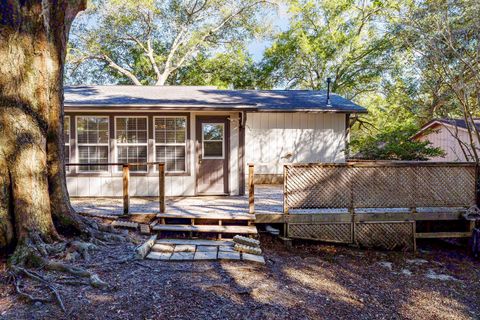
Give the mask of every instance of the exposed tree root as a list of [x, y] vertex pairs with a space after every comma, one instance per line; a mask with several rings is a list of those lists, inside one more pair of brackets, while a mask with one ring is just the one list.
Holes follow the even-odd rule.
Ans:
[[21, 287], [20, 280], [17, 279], [16, 274], [22, 273], [28, 277], [39, 282], [48, 288], [62, 310], [63, 312], [67, 312], [66, 311], [63, 301], [56, 287], [43, 277], [37, 273], [25, 269], [20, 267], [13, 267], [13, 271], [16, 272], [12, 276], [15, 288], [17, 293], [23, 298], [32, 302], [51, 302], [52, 298], [47, 298], [35, 297], [27, 293], [23, 292], [20, 288]]
[[[77, 239], [69, 242], [64, 240], [59, 242], [49, 243], [45, 242], [39, 235], [34, 233], [30, 234], [28, 238], [17, 244], [16, 250], [10, 258], [9, 263], [11, 271], [12, 283], [15, 287], [16, 292], [24, 299], [33, 302], [48, 302], [55, 301], [65, 313], [65, 307], [61, 297], [55, 285], [48, 280], [33, 269], [66, 273], [72, 276], [66, 279], [59, 279], [54, 282], [65, 285], [91, 285], [92, 287], [104, 289], [108, 287], [108, 284], [100, 279], [98, 275], [80, 267], [71, 265], [60, 260], [74, 261], [80, 258], [86, 261], [90, 261], [90, 254], [94, 251], [98, 250], [98, 245], [105, 245], [114, 242], [124, 242], [126, 239], [124, 235], [111, 227], [100, 224], [82, 217], [82, 222], [84, 229], [80, 235], [83, 240]], [[47, 298], [43, 297], [38, 297], [26, 292], [23, 288], [20, 276], [25, 276], [39, 283], [44, 287], [48, 289], [51, 297]], [[122, 259], [122, 263], [134, 259], [130, 257], [126, 259]]]

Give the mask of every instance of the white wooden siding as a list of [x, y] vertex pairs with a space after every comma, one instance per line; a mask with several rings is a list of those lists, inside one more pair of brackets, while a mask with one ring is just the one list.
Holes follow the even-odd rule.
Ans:
[[[248, 113], [247, 118], [245, 144], [245, 164], [254, 163], [256, 167], [256, 173], [271, 174], [282, 174], [284, 163], [299, 162], [341, 162], [345, 161], [344, 153], [345, 115], [330, 113]], [[205, 115], [229, 115], [230, 121], [229, 189], [232, 196], [239, 193], [239, 121], [238, 112], [225, 113], [211, 112], [190, 112], [190, 119], [189, 162], [191, 175], [185, 176], [166, 176], [166, 196], [195, 196], [196, 174], [195, 170], [196, 166], [195, 146], [196, 132], [195, 128], [196, 116]], [[94, 177], [85, 175], [67, 176], [67, 186], [71, 196], [122, 196], [122, 177], [118, 173], [114, 176]], [[136, 176], [132, 175], [130, 179], [130, 195], [135, 196], [158, 196], [158, 176]], [[72, 158], [71, 162], [76, 164], [77, 160]], [[149, 136], [151, 146], [153, 142]]]
[[[452, 134], [455, 134], [455, 127], [448, 127], [441, 125], [437, 125], [431, 129], [433, 130], [427, 134], [418, 137], [418, 140], [423, 141], [430, 141], [433, 147], [438, 147], [445, 151], [446, 153], [445, 157], [433, 157], [429, 159], [430, 161], [447, 162], [457, 162], [472, 161], [466, 159], [458, 141]], [[469, 145], [470, 141], [467, 131], [459, 128], [457, 135], [463, 142]], [[479, 146], [478, 141], [476, 138], [476, 145]]]
[[[167, 196], [195, 196], [196, 173], [195, 171], [196, 165], [195, 146], [196, 132], [195, 128], [196, 116], [213, 115], [225, 115], [230, 117], [230, 148], [229, 167], [230, 171], [229, 180], [229, 186], [230, 194], [235, 195], [239, 193], [238, 168], [239, 121], [238, 112], [225, 113], [213, 112], [190, 112], [190, 129], [189, 150], [188, 155], [189, 157], [190, 175], [184, 176], [166, 176], [165, 183], [166, 188], [165, 192]], [[67, 186], [70, 196], [85, 197], [108, 197], [110, 196], [121, 197], [123, 190], [122, 177], [117, 172], [115, 176], [97, 177], [79, 174], [75, 176], [67, 176]], [[129, 192], [131, 196], [158, 196], [158, 176], [137, 176], [131, 175], [130, 180]], [[153, 137], [148, 136], [150, 148], [153, 144]], [[71, 158], [71, 163], [77, 163], [78, 159]], [[114, 142], [110, 144], [116, 151], [116, 145]], [[149, 161], [156, 161], [149, 158]]]
[[345, 146], [345, 114], [327, 113], [277, 113], [248, 113], [246, 127], [246, 163], [255, 163], [255, 173], [262, 174], [283, 174], [283, 163], [302, 162], [345, 162], [344, 152]]

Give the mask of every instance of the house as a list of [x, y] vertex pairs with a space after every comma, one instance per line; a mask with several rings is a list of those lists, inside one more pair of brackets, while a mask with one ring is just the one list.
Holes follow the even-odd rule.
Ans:
[[[430, 141], [432, 147], [438, 147], [445, 151], [445, 157], [434, 157], [429, 160], [431, 161], [448, 162], [457, 162], [474, 161], [472, 150], [470, 143], [470, 139], [465, 120], [461, 119], [438, 119], [428, 122], [411, 138], [420, 141]], [[475, 126], [480, 132], [480, 119], [474, 119]], [[474, 138], [475, 144], [479, 146], [478, 140], [475, 136], [474, 130], [472, 131]]]
[[[350, 115], [367, 111], [363, 108], [337, 94], [330, 94], [324, 91], [284, 90], [259, 91], [255, 90], [218, 90], [212, 87], [172, 86], [76, 86], [65, 88], [65, 150], [67, 163], [77, 164], [82, 163], [95, 165], [67, 166], [67, 185], [71, 196], [120, 196], [122, 192], [122, 168], [103, 163], [165, 162], [166, 166], [166, 195], [172, 196], [215, 195], [244, 195], [247, 163], [255, 163], [255, 177], [258, 182], [281, 182], [284, 163], [297, 162], [343, 162]], [[140, 196], [158, 196], [158, 169], [152, 165], [131, 166], [130, 194]]]

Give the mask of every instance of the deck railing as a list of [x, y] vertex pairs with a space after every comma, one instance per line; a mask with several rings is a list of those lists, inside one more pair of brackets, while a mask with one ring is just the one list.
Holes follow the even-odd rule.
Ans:
[[254, 166], [253, 162], [248, 164], [249, 169], [248, 176], [248, 187], [249, 211], [250, 215], [255, 213], [254, 194]]
[[67, 163], [66, 165], [67, 167], [80, 166], [84, 167], [107, 166], [117, 166], [122, 167], [123, 193], [123, 215], [130, 215], [130, 195], [129, 191], [130, 183], [130, 168], [134, 166], [149, 166], [153, 165], [158, 166], [159, 188], [158, 198], [159, 204], [159, 209], [160, 213], [165, 213], [165, 164], [161, 162], [134, 162], [130, 163]]
[[367, 162], [336, 163], [288, 164], [284, 166], [284, 211], [287, 215], [290, 209], [339, 208], [404, 208], [427, 207], [456, 207], [471, 206], [476, 204], [477, 169], [475, 163], [405, 162]]

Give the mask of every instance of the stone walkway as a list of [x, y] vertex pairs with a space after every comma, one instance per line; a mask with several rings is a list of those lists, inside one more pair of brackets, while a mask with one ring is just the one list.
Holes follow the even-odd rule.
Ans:
[[161, 239], [156, 241], [146, 258], [154, 260], [185, 261], [214, 260], [242, 260], [265, 264], [264, 256], [238, 252], [234, 250], [234, 241], [200, 240], [180, 239]]

